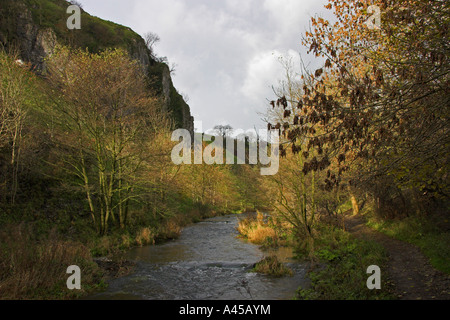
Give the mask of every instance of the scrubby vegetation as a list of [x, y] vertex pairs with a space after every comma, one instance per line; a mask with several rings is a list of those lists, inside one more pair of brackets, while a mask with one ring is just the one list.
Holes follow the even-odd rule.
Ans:
[[[0, 156], [1, 175], [0, 226], [2, 252], [0, 268], [0, 297], [10, 299], [55, 298], [69, 298], [75, 295], [65, 287], [66, 267], [76, 264], [82, 268], [83, 280], [83, 293], [102, 285], [102, 272], [93, 261], [92, 257], [109, 256], [133, 246], [151, 245], [165, 240], [177, 238], [185, 225], [219, 214], [241, 212], [264, 202], [246, 196], [256, 186], [259, 172], [254, 167], [240, 168], [233, 166], [175, 166], [169, 157], [174, 143], [170, 139], [174, 126], [171, 114], [164, 111], [159, 96], [153, 93], [148, 79], [136, 62], [123, 49], [110, 49], [97, 53], [61, 46], [47, 61], [47, 72], [37, 76], [25, 65], [16, 62], [17, 56], [4, 50], [0, 52], [0, 101], [1, 105]], [[247, 190], [245, 194], [236, 193], [238, 186]]]
[[280, 243], [280, 238], [279, 236], [269, 221], [264, 216], [259, 210], [256, 215], [249, 215], [244, 218], [239, 220], [238, 228], [237, 228], [241, 236], [245, 239], [253, 243], [266, 246], [279, 245]]
[[[368, 290], [366, 283], [368, 278], [366, 271], [369, 266], [374, 265], [379, 266], [382, 270], [386, 270], [385, 265], [388, 257], [382, 245], [375, 242], [375, 241], [355, 239], [352, 235], [338, 227], [322, 224], [318, 231], [319, 235], [315, 242], [316, 247], [314, 253], [314, 259], [318, 264], [309, 274], [311, 284], [309, 288], [298, 288], [297, 299], [318, 300], [361, 300], [384, 299], [392, 299], [391, 286], [386, 277], [382, 277], [382, 281], [381, 286], [384, 290]], [[298, 250], [301, 257], [302, 251]]]
[[[277, 90], [277, 96], [268, 109], [268, 128], [280, 132], [280, 171], [274, 176], [262, 177], [256, 165], [209, 165], [175, 166], [170, 158], [173, 143], [169, 134], [183, 123], [182, 111], [188, 106], [172, 85], [169, 94], [172, 105], [167, 109], [164, 103], [162, 80], [169, 67], [160, 61], [151, 60], [149, 70], [143, 70], [133, 57], [133, 48], [143, 40], [127, 28], [83, 14], [84, 28], [79, 37], [72, 37], [65, 28], [65, 1], [5, 1], [0, 10], [0, 34], [9, 45], [0, 52], [0, 296], [5, 299], [72, 298], [76, 294], [65, 289], [66, 267], [77, 263], [83, 270], [83, 293], [103, 285], [103, 272], [93, 259], [135, 246], [145, 246], [178, 237], [184, 225], [219, 214], [252, 211], [258, 213], [240, 221], [238, 229], [243, 238], [264, 247], [286, 245], [294, 247], [299, 258], [310, 263], [311, 287], [298, 289], [298, 299], [391, 299], [391, 283], [383, 276], [382, 290], [368, 290], [366, 268], [371, 265], [386, 266], [389, 258], [384, 247], [372, 239], [356, 239], [346, 230], [345, 217], [356, 215], [367, 217], [369, 226], [390, 236], [417, 245], [437, 269], [449, 274], [449, 122], [448, 5], [443, 1], [371, 1], [382, 10], [383, 33], [366, 27], [368, 1], [330, 0], [326, 7], [334, 12], [336, 23], [314, 16], [302, 42], [315, 56], [323, 59], [323, 68], [298, 72], [289, 60], [284, 62], [287, 77]], [[20, 13], [26, 3], [35, 24], [53, 29], [61, 44], [45, 62], [47, 68], [37, 75], [31, 65], [18, 63], [14, 47], [17, 38], [15, 13]], [[290, 271], [271, 255], [256, 265], [255, 271], [273, 275], [289, 275]]]
[[276, 255], [274, 255], [266, 257], [256, 264], [253, 270], [253, 271], [271, 276], [277, 277], [286, 276], [291, 276], [292, 274], [292, 270], [291, 270], [282, 263], [280, 262], [279, 261]]
[[[318, 58], [323, 59], [323, 66], [317, 70], [299, 69], [289, 60], [282, 60], [286, 73], [286, 78], [277, 89], [277, 98], [271, 102], [267, 113], [268, 129], [278, 130], [282, 137], [280, 171], [267, 182], [272, 193], [270, 217], [272, 221], [281, 221], [283, 229], [290, 234], [299, 255], [316, 266], [310, 274], [312, 288], [299, 290], [298, 299], [378, 299], [393, 298], [386, 282], [380, 292], [368, 290], [366, 286], [366, 269], [370, 264], [386, 268], [387, 256], [386, 249], [373, 239], [357, 239], [346, 231], [345, 218], [351, 215], [361, 215], [369, 221], [368, 225], [392, 237], [417, 245], [437, 268], [448, 274], [449, 198], [448, 168], [449, 140], [448, 112], [449, 92], [445, 89], [448, 82], [448, 29], [441, 27], [448, 24], [448, 7], [441, 1], [370, 1], [380, 9], [382, 26], [369, 29], [366, 23], [369, 1], [330, 1], [325, 5], [334, 15], [334, 21], [313, 16], [310, 28], [303, 36], [302, 43]], [[265, 242], [258, 232], [267, 235], [278, 230], [272, 225], [273, 231], [264, 230], [269, 226], [250, 221], [240, 224], [240, 231], [246, 237], [260, 244]]]
[[[79, 297], [93, 289], [101, 288], [104, 284], [102, 278], [102, 271], [92, 260], [92, 255], [88, 247], [79, 242], [67, 239], [55, 229], [50, 230], [48, 234], [44, 234], [35, 230], [37, 227], [33, 224], [25, 223], [3, 225], [0, 232], [0, 280], [1, 286], [0, 291], [2, 299], [63, 299]], [[67, 277], [66, 272], [67, 266], [78, 265], [83, 271], [83, 287], [81, 291], [67, 291], [66, 281]]]

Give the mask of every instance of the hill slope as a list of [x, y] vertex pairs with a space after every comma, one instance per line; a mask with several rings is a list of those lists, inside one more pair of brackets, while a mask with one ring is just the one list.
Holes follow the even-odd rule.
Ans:
[[81, 18], [82, 26], [81, 30], [69, 30], [66, 26], [66, 22], [69, 15], [65, 12], [70, 3], [64, 0], [3, 0], [0, 9], [0, 44], [8, 49], [13, 48], [18, 49], [23, 60], [31, 63], [34, 69], [39, 72], [44, 68], [44, 58], [52, 53], [57, 43], [78, 48], [86, 48], [91, 52], [95, 53], [110, 47], [118, 47], [126, 49], [133, 58], [139, 61], [148, 74], [153, 80], [153, 87], [165, 102], [167, 111], [172, 113], [176, 128], [184, 128], [193, 131], [193, 119], [188, 105], [174, 87], [170, 74], [169, 68], [165, 63], [157, 61], [153, 58], [142, 37], [129, 28], [121, 25], [92, 16], [83, 10]]

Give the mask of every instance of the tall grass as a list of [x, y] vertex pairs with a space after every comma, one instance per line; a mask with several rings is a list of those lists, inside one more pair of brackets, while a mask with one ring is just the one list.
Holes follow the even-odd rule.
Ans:
[[[101, 275], [97, 265], [91, 261], [90, 251], [80, 243], [63, 240], [53, 231], [48, 235], [39, 239], [34, 236], [33, 227], [22, 223], [18, 225], [12, 225], [3, 229], [0, 233], [0, 299], [38, 299], [69, 298], [86, 293], [97, 283]], [[70, 275], [65, 272], [70, 265], [77, 265], [81, 268], [82, 280], [82, 290], [70, 291], [65, 284]]]
[[279, 262], [279, 261], [276, 255], [272, 255], [267, 257], [266, 257], [256, 264], [253, 270], [254, 271], [260, 273], [261, 273], [272, 276], [279, 277], [289, 275], [287, 276], [292, 276], [293, 274], [292, 270], [285, 266], [283, 263]]
[[136, 236], [135, 241], [138, 246], [143, 246], [153, 244], [155, 243], [155, 235], [150, 228], [146, 227], [142, 227]]
[[278, 236], [276, 232], [269, 223], [265, 221], [264, 215], [258, 211], [256, 216], [250, 215], [244, 219], [240, 219], [238, 225], [237, 229], [241, 236], [254, 244], [263, 245], [273, 244], [277, 243]]

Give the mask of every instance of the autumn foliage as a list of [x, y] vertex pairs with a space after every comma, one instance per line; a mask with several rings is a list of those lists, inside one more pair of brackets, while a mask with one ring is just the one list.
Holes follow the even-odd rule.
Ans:
[[[327, 190], [348, 184], [362, 191], [371, 193], [382, 202], [393, 202], [393, 198], [404, 198], [404, 192], [412, 192], [417, 200], [438, 203], [447, 201], [450, 193], [448, 179], [450, 135], [448, 118], [449, 114], [449, 5], [444, 1], [355, 1], [330, 0], [326, 7], [334, 13], [334, 22], [318, 17], [312, 17], [309, 31], [305, 33], [302, 42], [316, 58], [323, 59], [323, 67], [310, 71], [305, 71], [302, 77], [302, 98], [291, 102], [286, 96], [272, 102], [272, 107], [281, 106], [285, 109], [285, 122], [272, 127], [282, 130], [290, 142], [282, 149], [282, 155], [289, 148], [295, 153], [301, 153], [306, 159], [303, 169], [305, 174], [312, 171], [329, 171], [323, 185]], [[367, 9], [372, 5], [380, 10], [380, 28], [370, 28], [367, 23], [371, 15]], [[387, 189], [390, 195], [381, 197]]]

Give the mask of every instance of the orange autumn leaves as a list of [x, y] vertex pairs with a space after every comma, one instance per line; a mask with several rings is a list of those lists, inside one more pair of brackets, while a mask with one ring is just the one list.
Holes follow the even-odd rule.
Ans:
[[[302, 40], [308, 51], [324, 61], [324, 65], [318, 69], [305, 72], [302, 77], [303, 85], [299, 113], [294, 115], [295, 122], [287, 135], [294, 141], [315, 141], [308, 146], [321, 150], [319, 155], [326, 159], [336, 159], [337, 169], [340, 174], [350, 169], [358, 159], [375, 162], [384, 172], [412, 166], [423, 167], [424, 159], [440, 159], [445, 152], [446, 144], [438, 142], [435, 137], [444, 138], [449, 129], [445, 121], [447, 114], [441, 107], [448, 98], [448, 92], [444, 89], [448, 81], [448, 17], [449, 9], [442, 0], [430, 2], [418, 0], [384, 1], [330, 0], [325, 7], [334, 12], [334, 18], [329, 20], [319, 17], [312, 17], [310, 28], [305, 34]], [[366, 22], [374, 15], [367, 10], [371, 5], [380, 10], [381, 29], [371, 28]], [[321, 162], [314, 158], [305, 162], [305, 168], [317, 169], [310, 161]], [[418, 113], [425, 116], [417, 121]], [[292, 149], [306, 149], [299, 145]], [[410, 151], [415, 149], [421, 152], [414, 154]], [[435, 135], [425, 134], [433, 131]]]

